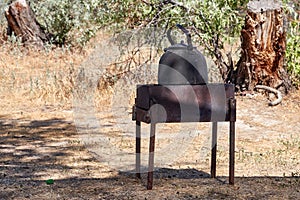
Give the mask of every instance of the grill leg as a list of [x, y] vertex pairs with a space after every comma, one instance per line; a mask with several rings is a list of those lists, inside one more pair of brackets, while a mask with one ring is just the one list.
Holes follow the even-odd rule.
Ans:
[[212, 131], [212, 142], [211, 159], [211, 176], [212, 178], [216, 178], [216, 161], [217, 145], [217, 128], [218, 124], [217, 122], [213, 122]]
[[148, 190], [152, 190], [153, 184], [153, 179], [154, 163], [154, 157], [155, 141], [155, 123], [151, 123], [150, 138], [149, 155], [148, 173], [147, 188]]
[[234, 168], [235, 160], [234, 162], [235, 156], [235, 123], [236, 122], [232, 121], [230, 123], [230, 153], [229, 158], [230, 156], [229, 161], [229, 184], [233, 185], [234, 183]]
[[141, 123], [140, 121], [136, 121], [136, 176], [137, 178], [141, 178], [140, 170], [141, 158], [140, 160], [141, 154]]

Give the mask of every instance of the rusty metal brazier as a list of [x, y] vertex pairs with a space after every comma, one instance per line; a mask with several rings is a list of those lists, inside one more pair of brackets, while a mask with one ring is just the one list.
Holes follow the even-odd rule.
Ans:
[[172, 45], [166, 49], [159, 62], [158, 80], [158, 84], [137, 85], [135, 104], [133, 107], [132, 119], [136, 121], [136, 176], [141, 179], [141, 121], [150, 125], [149, 154], [148, 166], [147, 189], [151, 190], [153, 186], [154, 156], [155, 149], [156, 123], [163, 123], [201, 122], [212, 122], [211, 157], [211, 177], [216, 179], [217, 133], [217, 122], [229, 122], [229, 183], [234, 185], [234, 168], [235, 146], [236, 101], [234, 91], [235, 86], [232, 84], [214, 83], [207, 83], [208, 78], [206, 62], [204, 56], [191, 44], [191, 37], [188, 31], [179, 25], [177, 26], [187, 35], [187, 46], [183, 43], [179, 44], [175, 44], [170, 36], [170, 32], [168, 30], [168, 38]]

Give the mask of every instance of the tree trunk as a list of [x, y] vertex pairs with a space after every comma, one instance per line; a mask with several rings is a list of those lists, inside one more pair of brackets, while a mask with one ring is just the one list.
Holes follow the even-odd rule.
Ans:
[[264, 85], [278, 89], [284, 89], [284, 92], [288, 92], [291, 86], [291, 83], [284, 67], [284, 58], [286, 46], [286, 32], [284, 28], [284, 15], [281, 3], [270, 0], [259, 0], [257, 1], [250, 1], [248, 4], [248, 11], [245, 20], [245, 24], [241, 32], [241, 36], [242, 42], [241, 46], [242, 50], [242, 54], [237, 66], [235, 83], [242, 90], [248, 90], [252, 91], [256, 85]]
[[16, 36], [21, 37], [23, 43], [27, 45], [28, 44], [33, 44], [38, 46], [42, 46], [44, 42], [48, 41], [49, 38], [35, 18], [34, 14], [30, 7], [25, 0], [17, 0], [15, 1], [9, 5], [8, 9], [5, 11], [5, 15], [8, 22], [8, 33], [10, 36], [13, 32]]

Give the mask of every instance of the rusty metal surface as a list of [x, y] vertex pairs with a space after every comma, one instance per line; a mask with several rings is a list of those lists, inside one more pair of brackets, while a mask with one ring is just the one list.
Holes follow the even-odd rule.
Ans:
[[205, 85], [140, 85], [137, 87], [136, 110], [136, 118], [141, 121], [148, 123], [153, 122], [157, 123], [176, 122], [200, 122], [223, 121], [230, 121], [235, 120], [235, 112], [229, 112], [229, 100], [234, 98], [234, 85], [230, 84], [209, 84]]
[[148, 171], [147, 184], [147, 188], [148, 190], [152, 190], [153, 184], [153, 179], [154, 163], [154, 159], [155, 141], [155, 123], [151, 123], [150, 138], [149, 152]]
[[217, 122], [213, 122], [212, 129], [212, 138], [211, 155], [211, 176], [212, 178], [216, 178], [216, 163], [217, 147], [217, 126], [218, 126]]
[[230, 121], [235, 122], [236, 120], [236, 99], [231, 98], [230, 100], [229, 98], [230, 113]]
[[140, 121], [136, 121], [136, 176], [137, 178], [141, 178], [140, 170], [141, 160], [141, 123]]
[[234, 85], [230, 84], [208, 84], [206, 85], [139, 85], [137, 88], [137, 95], [133, 109], [133, 114], [132, 119], [136, 121], [136, 174], [139, 179], [140, 177], [140, 136], [141, 122], [151, 123], [149, 153], [148, 173], [147, 182], [147, 189], [151, 190], [153, 186], [154, 154], [155, 144], [155, 123], [178, 122], [213, 122], [211, 160], [211, 177], [216, 178], [216, 164], [217, 142], [217, 122], [222, 121], [230, 121], [229, 136], [229, 184], [234, 184], [235, 129], [236, 113], [236, 101], [234, 97]]
[[232, 122], [230, 122], [229, 144], [230, 148], [229, 146], [229, 184], [234, 185], [234, 176], [235, 160], [235, 122], [230, 121]]

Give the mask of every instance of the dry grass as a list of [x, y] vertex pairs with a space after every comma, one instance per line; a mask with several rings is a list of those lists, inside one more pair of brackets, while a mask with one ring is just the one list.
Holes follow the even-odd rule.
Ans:
[[3, 93], [8, 93], [13, 96], [25, 98], [28, 100], [41, 101], [41, 102], [45, 101], [53, 104], [69, 104], [70, 98], [72, 94], [72, 90], [74, 83], [75, 72], [76, 68], [84, 58], [84, 54], [73, 53], [68, 50], [58, 49], [48, 52], [22, 48], [17, 46], [9, 46], [3, 45], [0, 54], [0, 76], [1, 86], [0, 91]]
[[[91, 62], [91, 55], [97, 43], [107, 37], [101, 33], [83, 53], [60, 48], [44, 51], [23, 48], [16, 44], [3, 44], [0, 49], [0, 94], [1, 98], [0, 111], [0, 199], [7, 199], [296, 199], [300, 198], [300, 126], [299, 122], [300, 104], [300, 91], [295, 92], [285, 98], [282, 104], [274, 108], [268, 107], [266, 98], [259, 95], [252, 98], [238, 97], [238, 106], [236, 166], [236, 186], [226, 185], [228, 173], [228, 145], [227, 124], [220, 124], [217, 171], [219, 179], [209, 179], [209, 142], [209, 124], [197, 125], [200, 134], [194, 139], [184, 155], [171, 165], [159, 169], [155, 174], [154, 191], [145, 190], [145, 175], [141, 181], [136, 179], [129, 173], [121, 173], [98, 160], [88, 151], [77, 133], [72, 109], [75, 86], [82, 66], [93, 65], [106, 77], [100, 77], [94, 101], [98, 117], [106, 125], [105, 132], [113, 138], [116, 146], [133, 152], [134, 141], [126, 141], [126, 137], [116, 137], [134, 131], [129, 108], [133, 105], [135, 84], [155, 81], [155, 69], [146, 68], [136, 69], [131, 67], [130, 72], [118, 77], [115, 82], [110, 78], [114, 75], [122, 74], [125, 69], [114, 67], [106, 69], [97, 68], [98, 61]], [[160, 126], [159, 131], [162, 135], [181, 128], [175, 125]], [[117, 118], [114, 109], [121, 105], [124, 112]], [[157, 149], [162, 148], [167, 141], [161, 140], [157, 142]], [[47, 185], [44, 181], [50, 178], [54, 179], [54, 185]], [[143, 150], [147, 150], [147, 139]], [[107, 85], [107, 80], [112, 81]], [[85, 96], [84, 90], [80, 90]]]

